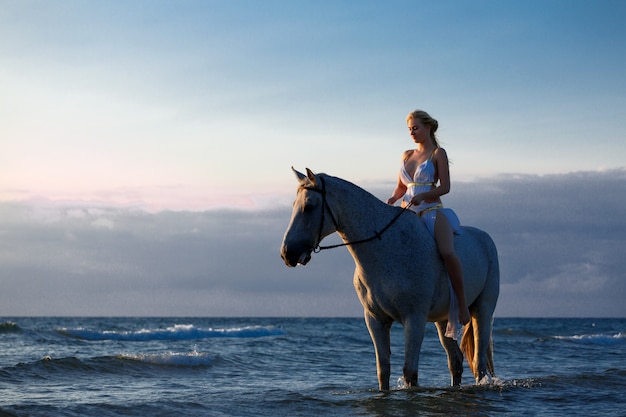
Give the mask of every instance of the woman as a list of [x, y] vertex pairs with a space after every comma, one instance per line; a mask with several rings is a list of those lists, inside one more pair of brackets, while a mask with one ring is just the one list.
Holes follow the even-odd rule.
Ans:
[[455, 252], [453, 234], [460, 231], [459, 220], [451, 209], [443, 208], [440, 197], [450, 191], [449, 163], [445, 150], [439, 146], [436, 135], [439, 123], [424, 111], [416, 110], [409, 114], [406, 119], [409, 132], [416, 145], [415, 149], [405, 151], [402, 156], [402, 161], [397, 185], [392, 196], [387, 200], [387, 204], [393, 204], [402, 197], [402, 206], [412, 204], [410, 209], [416, 212], [425, 223], [429, 231], [434, 237], [440, 254], [443, 260], [458, 302], [458, 319], [461, 324], [468, 324], [470, 317], [465, 298], [462, 266], [458, 257]]

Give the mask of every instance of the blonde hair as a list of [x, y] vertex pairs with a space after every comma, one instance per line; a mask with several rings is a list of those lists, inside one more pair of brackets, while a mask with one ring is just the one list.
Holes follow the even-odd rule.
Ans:
[[417, 119], [425, 126], [430, 126], [430, 137], [434, 145], [438, 148], [440, 147], [438, 141], [436, 134], [438, 127], [438, 121], [430, 116], [428, 113], [422, 110], [413, 110], [406, 118], [406, 122]]

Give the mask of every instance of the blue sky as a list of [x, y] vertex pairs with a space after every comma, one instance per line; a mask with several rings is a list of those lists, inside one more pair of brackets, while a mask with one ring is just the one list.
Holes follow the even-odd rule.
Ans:
[[[427, 110], [440, 122], [440, 139], [452, 160], [453, 204], [455, 192], [506, 179], [513, 188], [530, 175], [544, 184], [549, 195], [529, 194], [528, 199], [540, 201], [555, 195], [579, 200], [574, 188], [547, 187], [553, 179], [575, 185], [581, 172], [613, 177], [622, 175], [626, 158], [626, 26], [626, 3], [619, 1], [269, 1], [106, 1], [0, 1], [0, 204], [12, 213], [17, 210], [33, 222], [19, 223], [9, 215], [0, 225], [7, 236], [27, 225], [33, 234], [47, 231], [38, 214], [51, 221], [83, 222], [97, 210], [139, 212], [151, 219], [163, 210], [175, 210], [181, 221], [192, 213], [228, 209], [278, 213], [276, 230], [285, 228], [294, 187], [290, 166], [338, 175], [374, 191], [382, 198], [393, 188], [402, 151], [412, 146], [404, 121], [406, 114], [417, 107]], [[13, 250], [4, 252], [4, 266], [17, 264], [13, 279], [23, 270], [37, 270], [32, 279], [37, 281], [47, 268], [36, 269]], [[106, 216], [93, 229], [102, 233], [117, 222]], [[52, 303], [42, 314], [54, 314], [64, 303]], [[598, 204], [611, 197], [612, 188], [604, 188]], [[533, 314], [531, 306], [508, 314]], [[91, 214], [78, 218], [72, 215], [89, 209]], [[515, 236], [502, 235], [502, 246]], [[95, 260], [82, 253], [84, 265]], [[203, 276], [201, 265], [190, 275]], [[461, 219], [474, 217], [471, 213], [460, 213]], [[615, 259], [609, 270], [622, 265]]]

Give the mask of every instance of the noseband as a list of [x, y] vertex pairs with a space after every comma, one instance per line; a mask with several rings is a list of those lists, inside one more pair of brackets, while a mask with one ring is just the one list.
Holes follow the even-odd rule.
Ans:
[[369, 242], [375, 239], [382, 240], [382, 234], [408, 209], [413, 205], [410, 203], [404, 207], [402, 209], [380, 232], [375, 231], [373, 236], [368, 238], [350, 242], [326, 246], [320, 246], [325, 218], [325, 213], [327, 208], [335, 229], [338, 229], [338, 224], [327, 202], [326, 196], [325, 181], [323, 177], [319, 175], [319, 179], [321, 183], [321, 188], [306, 186], [308, 187], [303, 187], [304, 189], [320, 193], [322, 197], [322, 207], [321, 220], [318, 235], [317, 243], [313, 250], [314, 253], [318, 253], [322, 250], [331, 249], [340, 247], [360, 244]]

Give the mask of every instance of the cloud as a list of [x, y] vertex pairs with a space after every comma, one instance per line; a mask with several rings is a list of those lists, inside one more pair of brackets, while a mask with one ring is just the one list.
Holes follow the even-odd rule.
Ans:
[[[325, 298], [314, 303], [326, 303], [336, 288], [335, 272], [345, 270], [343, 277], [351, 275], [348, 254], [335, 253], [328, 257], [330, 264], [319, 263], [317, 267], [306, 270], [310, 279], [302, 279], [302, 275], [286, 269], [279, 256], [279, 248], [290, 214], [288, 209], [263, 212], [224, 210], [200, 212], [168, 212], [151, 213], [127, 208], [33, 207], [23, 204], [5, 203], [0, 206], [2, 246], [0, 253], [1, 280], [4, 290], [0, 295], [0, 314], [10, 315], [33, 314], [88, 315], [95, 314], [206, 315], [279, 314], [298, 315], [302, 312], [313, 316], [316, 310], [299, 309], [301, 304], [292, 301], [309, 295], [312, 299]], [[350, 278], [343, 280], [346, 287], [351, 288]], [[354, 300], [356, 295], [343, 290]], [[335, 268], [333, 264], [347, 265]]]
[[[362, 312], [352, 285], [353, 262], [345, 248], [316, 254], [306, 267], [286, 268], [279, 256], [279, 248], [290, 217], [290, 207], [285, 205], [269, 210], [246, 210], [224, 209], [200, 212], [168, 211], [152, 213], [132, 208], [76, 205], [70, 206], [3, 202], [0, 208], [0, 315], [220, 315], [357, 316]], [[501, 268], [501, 295], [496, 315], [504, 316], [625, 316], [623, 301], [626, 292], [624, 247], [626, 239], [626, 224], [623, 219], [626, 206], [626, 170], [618, 170], [539, 176], [502, 176], [469, 183], [459, 183], [443, 202], [456, 210], [463, 223], [479, 227], [490, 233], [498, 246]], [[383, 198], [392, 190], [393, 184], [370, 187], [373, 192]]]
[[581, 172], [566, 174], [538, 176], [504, 176], [469, 184], [457, 185], [452, 202], [464, 215], [465, 221], [489, 231], [498, 245], [501, 265], [501, 296], [497, 312], [503, 315], [539, 315], [562, 316], [594, 315], [623, 317], [626, 313], [622, 300], [626, 293], [626, 284], [623, 278], [626, 262], [622, 254], [626, 241], [626, 223], [624, 217], [626, 206], [626, 169], [598, 172]]

